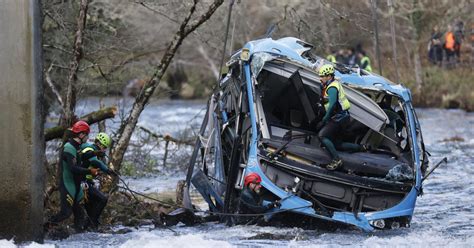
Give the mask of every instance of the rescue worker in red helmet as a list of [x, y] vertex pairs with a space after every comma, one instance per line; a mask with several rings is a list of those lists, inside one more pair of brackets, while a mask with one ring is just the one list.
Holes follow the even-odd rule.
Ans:
[[97, 175], [99, 169], [95, 168], [83, 168], [80, 164], [79, 152], [81, 144], [87, 141], [90, 130], [89, 125], [83, 121], [78, 121], [71, 127], [72, 136], [64, 145], [61, 153], [60, 178], [59, 190], [60, 194], [60, 212], [50, 218], [48, 225], [54, 225], [65, 220], [74, 214], [74, 228], [79, 231], [83, 230], [85, 222], [84, 216], [84, 210], [81, 204], [84, 195], [83, 190], [81, 187], [81, 181], [84, 176], [88, 174]]
[[[279, 201], [275, 201], [270, 203], [266, 205], [262, 205], [262, 200], [260, 196], [262, 186], [260, 184], [262, 180], [260, 176], [256, 173], [249, 173], [244, 179], [244, 187], [241, 193], [239, 201], [239, 213], [248, 214], [259, 214], [264, 213], [271, 209], [282, 206]], [[249, 223], [249, 221], [255, 220], [257, 216], [252, 217], [241, 217], [240, 220], [243, 223]]]

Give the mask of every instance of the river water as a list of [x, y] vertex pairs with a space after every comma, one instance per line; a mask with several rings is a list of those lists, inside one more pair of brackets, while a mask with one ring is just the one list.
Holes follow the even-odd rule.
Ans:
[[[166, 229], [143, 226], [125, 234], [83, 233], [70, 236], [67, 240], [58, 241], [46, 240], [44, 245], [33, 244], [29, 246], [90, 247], [220, 247], [334, 247], [342, 246], [367, 247], [474, 247], [474, 167], [474, 113], [467, 113], [461, 110], [417, 109], [426, 147], [431, 154], [430, 160], [432, 165], [444, 157], [448, 157], [448, 164], [438, 168], [424, 184], [424, 195], [418, 198], [415, 211], [410, 228], [366, 233], [356, 230], [341, 230], [332, 232], [294, 228], [286, 228], [247, 226], [228, 227], [218, 223], [211, 223], [190, 227], [180, 225]], [[176, 135], [185, 129], [198, 130], [204, 111], [205, 102], [183, 101], [160, 101], [150, 103], [140, 118], [139, 124], [158, 133], [168, 133]], [[149, 193], [173, 191], [178, 179], [184, 178], [184, 172], [168, 169], [156, 174], [138, 178], [126, 178], [132, 188]], [[85, 113], [97, 107], [97, 99], [89, 99], [80, 103], [78, 110]], [[11, 241], [0, 240], [0, 246], [14, 246]], [[118, 124], [109, 120], [108, 125], [115, 128]], [[113, 103], [114, 99], [108, 99], [108, 104]], [[160, 151], [155, 151], [155, 155], [160, 156]], [[116, 226], [117, 231], [124, 227]]]

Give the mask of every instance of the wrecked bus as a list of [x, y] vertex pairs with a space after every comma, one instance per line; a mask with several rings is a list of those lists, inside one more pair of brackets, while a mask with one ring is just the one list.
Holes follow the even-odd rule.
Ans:
[[235, 214], [235, 203], [243, 187], [244, 175], [254, 172], [262, 177], [263, 199], [269, 201], [280, 200], [281, 208], [269, 210], [265, 217], [267, 221], [277, 220], [317, 226], [332, 224], [352, 225], [366, 231], [409, 226], [414, 210], [416, 199], [422, 192], [423, 175], [428, 165], [428, 161], [418, 120], [412, 104], [410, 90], [399, 84], [395, 84], [377, 74], [335, 63], [336, 76], [342, 84], [351, 105], [350, 111], [351, 121], [340, 134], [342, 140], [370, 147], [368, 151], [351, 153], [339, 151], [344, 166], [339, 170], [331, 171], [324, 167], [331, 161], [328, 153], [321, 145], [314, 127], [321, 117], [315, 106], [319, 101], [321, 92], [317, 68], [329, 62], [311, 53], [312, 45], [296, 38], [289, 37], [276, 40], [268, 38], [248, 42], [243, 48], [234, 54], [226, 64], [229, 69], [209, 100], [206, 113], [189, 166], [184, 201], [185, 208], [193, 208], [189, 193], [191, 182], [207, 203], [212, 213]]

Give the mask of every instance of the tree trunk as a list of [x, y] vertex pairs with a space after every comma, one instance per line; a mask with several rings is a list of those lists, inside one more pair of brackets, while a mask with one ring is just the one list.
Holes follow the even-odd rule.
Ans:
[[411, 44], [408, 39], [404, 39], [404, 43], [403, 41], [405, 52], [406, 52], [406, 56], [403, 56], [406, 58], [406, 62], [408, 66], [408, 68], [413, 68], [413, 61], [410, 55], [411, 55], [413, 51], [411, 51]]
[[79, 16], [77, 20], [77, 29], [75, 35], [73, 57], [70, 64], [69, 68], [70, 72], [69, 71], [67, 90], [66, 96], [65, 111], [63, 126], [68, 127], [72, 125], [72, 124], [76, 102], [76, 89], [75, 85], [77, 82], [77, 73], [79, 69], [79, 63], [83, 56], [83, 51], [82, 47], [83, 41], [83, 34], [86, 23], [87, 12], [89, 3], [88, 0], [81, 0], [80, 5], [80, 9]]
[[[121, 126], [118, 132], [118, 140], [111, 153], [109, 167], [119, 172], [123, 158], [133, 132], [136, 126], [139, 117], [145, 106], [159, 84], [164, 74], [175, 54], [185, 38], [198, 27], [210, 18], [216, 10], [223, 2], [225, 0], [215, 0], [208, 8], [206, 12], [199, 17], [199, 18], [188, 25], [192, 15], [195, 11], [198, 0], [195, 0], [186, 18], [184, 19], [174, 37], [167, 48], [160, 62], [157, 66], [155, 72], [149, 81], [145, 84], [140, 93], [136, 98], [131, 110], [128, 116]], [[118, 182], [114, 179], [114, 183]]]
[[60, 105], [63, 116], [65, 113], [65, 105], [61, 96], [59, 92], [55, 86], [54, 85], [52, 80], [51, 79], [50, 72], [53, 67], [53, 64], [51, 64], [47, 71], [45, 73], [45, 79], [48, 86], [49, 86], [56, 98], [56, 99]]
[[421, 59], [419, 53], [419, 49], [418, 44], [415, 44], [414, 49], [414, 69], [416, 84], [416, 90], [419, 94], [420, 93], [423, 85], [422, 78], [422, 70]]
[[218, 80], [221, 72], [219, 70], [215, 64], [212, 60], [208, 55], [208, 54], [204, 49], [204, 48], [200, 43], [197, 50], [202, 55], [204, 60], [208, 62], [209, 66], [210, 69], [212, 73], [216, 79], [217, 80]]
[[393, 56], [393, 60], [396, 73], [395, 75], [396, 77], [395, 83], [400, 83], [400, 78], [398, 62], [397, 50], [396, 41], [395, 21], [394, 16], [394, 10], [392, 0], [387, 0], [387, 2], [389, 9], [389, 14], [391, 33], [392, 46]]
[[371, 4], [371, 8], [373, 27], [374, 25], [374, 44], [375, 52], [378, 68], [378, 70], [380, 75], [383, 75], [382, 71], [382, 67], [380, 55], [380, 45], [379, 38], [378, 25], [377, 6], [377, 0], [370, 0]]
[[323, 56], [326, 56], [330, 54], [331, 52], [330, 47], [332, 47], [331, 44], [332, 44], [330, 38], [329, 31], [325, 15], [325, 10], [322, 1], [320, 1], [322, 0], [318, 1], [319, 13], [321, 17], [322, 18], [319, 18], [321, 25], [321, 30], [323, 37], [324, 46], [324, 50], [326, 54]]
[[[109, 118], [114, 118], [117, 112], [117, 107], [113, 106], [115, 107], [110, 107], [93, 112], [86, 115], [80, 118], [80, 120], [83, 120], [90, 124], [96, 123]], [[45, 130], [45, 141], [49, 141], [55, 139], [63, 137], [64, 133], [66, 129], [64, 126], [55, 126], [57, 127], [50, 128]]]
[[[103, 121], [99, 121], [98, 126], [99, 132], [106, 132], [106, 129], [105, 120]], [[99, 101], [99, 105], [100, 109], [103, 109], [105, 106], [103, 102], [103, 98], [101, 97]]]

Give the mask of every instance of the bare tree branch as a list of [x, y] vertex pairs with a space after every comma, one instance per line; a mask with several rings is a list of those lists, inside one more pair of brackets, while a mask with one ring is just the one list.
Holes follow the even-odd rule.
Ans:
[[145, 8], [157, 14], [158, 14], [175, 23], [179, 23], [179, 21], [175, 19], [160, 11], [150, 7], [151, 6], [146, 5], [143, 1], [138, 1], [135, 3], [139, 4]]
[[193, 31], [211, 17], [224, 0], [215, 0], [208, 8], [206, 12], [202, 14], [199, 18], [188, 25], [197, 5], [197, 0], [194, 0], [193, 5], [189, 11], [187, 16], [181, 24], [173, 39], [170, 43], [155, 71], [152, 77], [144, 86], [140, 93], [136, 98], [132, 108], [125, 122], [122, 123], [118, 133], [119, 136], [116, 144], [112, 150], [110, 158], [110, 167], [119, 170], [126, 150], [132, 134], [136, 126], [139, 117], [161, 80], [177, 50], [181, 45], [184, 39]]
[[75, 34], [74, 49], [73, 58], [70, 64], [70, 72], [68, 78], [68, 83], [66, 99], [65, 110], [65, 120], [64, 125], [69, 126], [72, 124], [76, 102], [76, 91], [77, 73], [79, 69], [79, 63], [83, 56], [83, 47], [82, 49], [83, 41], [83, 36], [84, 30], [86, 23], [87, 12], [89, 3], [88, 0], [81, 0], [79, 16], [77, 20], [77, 30]]
[[58, 50], [67, 54], [72, 54], [72, 52], [66, 49], [55, 45], [47, 44], [43, 44], [43, 48], [50, 48]]
[[195, 141], [194, 140], [180, 140], [182, 139], [175, 138], [168, 134], [162, 135], [164, 134], [158, 134], [142, 126], [137, 126], [139, 129], [145, 132], [151, 136], [157, 139], [162, 139], [166, 141], [170, 141], [177, 144], [183, 144], [191, 146], [194, 146]]
[[360, 29], [371, 34], [373, 34], [373, 31], [363, 26], [358, 23], [351, 20], [351, 18], [346, 15], [340, 13], [337, 9], [330, 7], [329, 6], [327, 3], [325, 3], [321, 0], [321, 2], [325, 8], [331, 10], [332, 14], [340, 19], [353, 24]]
[[213, 59], [209, 58], [208, 54], [204, 49], [204, 47], [200, 44], [199, 43], [198, 49], [199, 53], [203, 56], [204, 60], [205, 60], [208, 62], [209, 66], [210, 69], [215, 78], [218, 79], [220, 74], [219, 70], [215, 64], [212, 60]]
[[65, 112], [65, 108], [64, 103], [60, 94], [56, 87], [54, 85], [51, 79], [50, 74], [51, 69], [52, 71], [53, 65], [52, 63], [45, 73], [45, 79], [48, 85], [51, 89], [56, 98], [60, 105], [62, 113], [64, 114]]

